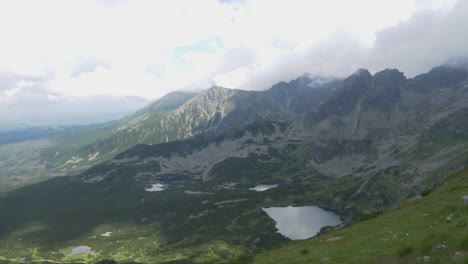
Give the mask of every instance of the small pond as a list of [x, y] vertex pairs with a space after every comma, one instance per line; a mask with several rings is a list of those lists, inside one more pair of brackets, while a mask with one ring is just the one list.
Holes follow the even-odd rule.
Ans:
[[293, 240], [307, 239], [316, 235], [322, 227], [329, 226], [335, 226], [342, 223], [339, 216], [333, 212], [325, 210], [316, 206], [293, 207], [289, 206], [287, 207], [280, 207], [262, 208], [272, 219], [276, 221], [276, 227], [281, 234]]
[[258, 184], [258, 185], [254, 187], [249, 189], [249, 190], [253, 190], [259, 192], [265, 191], [273, 188], [277, 188], [278, 186], [278, 184]]
[[151, 192], [156, 192], [165, 190], [166, 185], [160, 184], [161, 183], [156, 183], [154, 184], [150, 187], [145, 189], [146, 191]]
[[67, 254], [63, 254], [67, 257], [71, 257], [77, 254], [95, 254], [95, 252], [91, 250], [91, 248], [87, 246], [79, 246], [70, 250], [72, 250], [73, 251]]

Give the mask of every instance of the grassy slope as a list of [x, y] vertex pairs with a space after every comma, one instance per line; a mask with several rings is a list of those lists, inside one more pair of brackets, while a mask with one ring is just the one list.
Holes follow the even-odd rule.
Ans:
[[[114, 178], [112, 184], [88, 184], [76, 182], [68, 178], [57, 178], [16, 190], [0, 199], [0, 214], [9, 216], [0, 219], [0, 259], [26, 258], [28, 261], [48, 259], [71, 264], [72, 260], [54, 252], [82, 245], [90, 246], [98, 254], [73, 257], [85, 263], [94, 263], [107, 257], [121, 261], [136, 261], [144, 263], [159, 263], [172, 260], [183, 259], [199, 263], [220, 262], [245, 250], [244, 245], [250, 244], [254, 238], [261, 235], [266, 243], [274, 244], [286, 240], [274, 232], [274, 224], [262, 211], [257, 209], [264, 199], [265, 193], [231, 191], [227, 190], [212, 191], [205, 183], [189, 184], [162, 192], [143, 192], [143, 186], [136, 186], [125, 175], [130, 172], [123, 172], [121, 177]], [[211, 195], [190, 195], [183, 193], [185, 189], [211, 191]], [[217, 205], [216, 202], [246, 198], [250, 198], [249, 202]], [[247, 211], [248, 212], [233, 225], [233, 219]], [[113, 232], [112, 237], [104, 237], [100, 235], [108, 231]]]
[[[419, 199], [403, 203], [397, 208], [390, 210], [375, 218], [357, 223], [338, 231], [319, 237], [304, 241], [297, 242], [285, 247], [259, 255], [255, 259], [255, 264], [270, 263], [361, 263], [422, 263], [422, 257], [430, 256], [430, 263], [468, 263], [468, 205], [464, 205], [462, 197], [468, 194], [468, 168], [452, 176], [428, 195]], [[342, 237], [342, 240], [330, 241], [325, 241], [334, 237]], [[439, 245], [445, 245], [449, 248], [439, 250], [435, 249]], [[464, 252], [465, 256], [456, 258], [456, 252]]]

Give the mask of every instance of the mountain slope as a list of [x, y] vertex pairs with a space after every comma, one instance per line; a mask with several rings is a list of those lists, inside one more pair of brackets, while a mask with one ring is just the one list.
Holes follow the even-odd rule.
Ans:
[[413, 201], [405, 202], [394, 209], [371, 216], [369, 220], [362, 221], [335, 232], [304, 241], [293, 243], [289, 246], [261, 254], [255, 258], [254, 263], [258, 264], [269, 263], [283, 263], [287, 264], [300, 263], [466, 263], [468, 259], [468, 205], [463, 203], [463, 197], [468, 194], [468, 168], [449, 177], [446, 181], [442, 182], [428, 195]]
[[[41, 139], [9, 144], [0, 146], [0, 191], [2, 191], [56, 176], [61, 176], [75, 173], [89, 166], [89, 164], [95, 164], [99, 155], [97, 152], [87, 153], [82, 157], [77, 156], [76, 153], [83, 149], [87, 149], [88, 146], [107, 139], [113, 136], [117, 125], [128, 122], [129, 116], [118, 122], [112, 122], [104, 124], [74, 127]], [[139, 112], [150, 113], [160, 110], [170, 110], [179, 106], [191, 98], [194, 94], [181, 92], [176, 92], [167, 95], [144, 108]], [[77, 163], [78, 161], [90, 163], [80, 167]], [[110, 158], [117, 153], [110, 153]], [[22, 136], [15, 133], [15, 137]]]
[[219, 87], [214, 87], [199, 95], [183, 92], [177, 92], [171, 93], [156, 101], [132, 115], [122, 120], [117, 124], [97, 129], [66, 133], [60, 133], [46, 139], [47, 144], [38, 144], [43, 147], [30, 153], [22, 152], [23, 164], [16, 163], [7, 156], [1, 156], [2, 149], [13, 148], [21, 149], [22, 144], [0, 147], [0, 178], [9, 177], [13, 183], [15, 178], [23, 178], [22, 183], [27, 183], [28, 177], [33, 181], [52, 176], [75, 174], [84, 170], [95, 164], [106, 161], [137, 144], [155, 144], [184, 139], [202, 133], [220, 133], [235, 127], [239, 127], [258, 121], [285, 121], [296, 117], [304, 111], [309, 110], [332, 92], [334, 87], [340, 83], [338, 79], [314, 78], [305, 75], [288, 83], [281, 83], [269, 90], [260, 92], [235, 90]]
[[128, 117], [124, 118], [121, 122], [126, 122], [141, 115], [167, 111], [170, 111], [176, 109], [197, 95], [197, 93], [184, 92], [180, 91], [171, 92], [157, 100], [144, 107]]
[[[335, 93], [313, 110], [308, 112], [304, 118], [304, 123], [313, 130], [317, 136], [325, 138], [361, 139], [379, 136], [383, 133], [392, 136], [414, 134], [432, 125], [442, 116], [447, 115], [462, 108], [466, 104], [468, 83], [465, 75], [460, 74], [460, 69], [443, 66], [435, 68], [429, 72], [411, 79], [406, 79], [404, 75], [397, 70], [388, 69], [371, 76], [367, 70], [360, 70], [348, 78], [337, 88]], [[440, 71], [445, 72], [441, 76]]]

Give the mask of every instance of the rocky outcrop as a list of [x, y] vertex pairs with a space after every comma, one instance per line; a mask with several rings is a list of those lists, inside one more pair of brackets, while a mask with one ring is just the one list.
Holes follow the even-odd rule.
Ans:
[[320, 105], [319, 104], [318, 110], [314, 111], [312, 116], [315, 121], [321, 121], [325, 119], [334, 115], [345, 115], [351, 112], [358, 104], [362, 98], [364, 94], [368, 91], [372, 83], [372, 76], [367, 69], [360, 69], [355, 73], [343, 81], [343, 82], [336, 90], [334, 94], [330, 98]]
[[[468, 73], [462, 68], [455, 68], [447, 66], [440, 66], [433, 69], [429, 72], [411, 79], [407, 79], [402, 72], [395, 69], [387, 69], [377, 73], [373, 76], [366, 70], [360, 70], [345, 80], [328, 99], [304, 116], [304, 123], [321, 138], [361, 139], [386, 136], [392, 137], [405, 134], [419, 132], [425, 127], [429, 127], [440, 121], [436, 128], [460, 132], [466, 135], [465, 120], [467, 116], [465, 110], [459, 110], [466, 105], [468, 83], [467, 79]], [[444, 121], [440, 118], [450, 118]], [[460, 120], [460, 123], [453, 120]]]
[[468, 108], [463, 108], [451, 114], [450, 114], [442, 119], [436, 123], [433, 127], [434, 130], [439, 132], [448, 131], [459, 133], [465, 136], [468, 136]]
[[411, 84], [416, 91], [424, 93], [441, 91], [440, 89], [456, 85], [458, 83], [464, 80], [468, 77], [468, 72], [464, 68], [445, 65], [443, 66], [439, 66], [432, 69], [427, 73], [422, 74], [417, 76], [411, 80]]
[[400, 99], [401, 95], [401, 89], [407, 84], [407, 80], [403, 73], [395, 69], [391, 70], [387, 68], [386, 70], [376, 73], [373, 77], [372, 83], [368, 93], [364, 96], [362, 104], [364, 109], [368, 108], [380, 111], [380, 112], [387, 113], [394, 109], [396, 105]]
[[283, 111], [292, 113], [292, 115], [297, 114], [301, 114], [312, 109], [321, 103], [326, 98], [331, 95], [336, 87], [338, 87], [342, 80], [333, 78], [311, 77], [308, 75], [304, 75], [289, 82], [281, 82], [273, 86], [270, 90], [266, 91], [269, 96], [273, 99], [275, 104], [279, 106]]
[[171, 92], [167, 94], [159, 99], [153, 102], [129, 116], [120, 121], [123, 123], [127, 122], [141, 115], [154, 113], [174, 110], [187, 102], [191, 99], [198, 95], [197, 93], [186, 92], [180, 91], [174, 91], [176, 92]]

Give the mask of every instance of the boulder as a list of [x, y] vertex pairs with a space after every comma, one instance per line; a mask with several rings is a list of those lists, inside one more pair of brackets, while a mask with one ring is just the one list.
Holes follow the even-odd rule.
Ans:
[[466, 253], [462, 251], [458, 251], [457, 253], [456, 251], [453, 257], [454, 260], [462, 260], [464, 258], [465, 254]]
[[423, 257], [419, 257], [418, 260], [420, 262], [426, 263], [430, 263], [430, 256], [425, 256]]
[[335, 241], [343, 239], [343, 237], [331, 237], [333, 238], [329, 238], [325, 241], [328, 242]]
[[446, 245], [442, 244], [440, 245], [436, 245], [438, 246], [433, 247], [433, 251], [439, 251], [448, 249], [448, 247]]
[[430, 263], [430, 257], [428, 256], [424, 256], [423, 258], [423, 262], [426, 263]]

